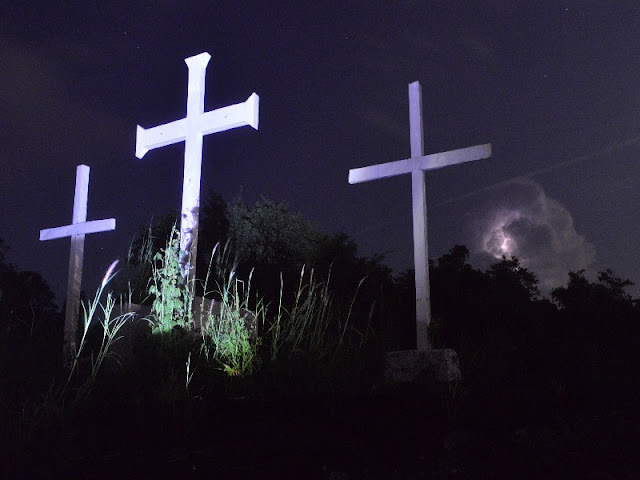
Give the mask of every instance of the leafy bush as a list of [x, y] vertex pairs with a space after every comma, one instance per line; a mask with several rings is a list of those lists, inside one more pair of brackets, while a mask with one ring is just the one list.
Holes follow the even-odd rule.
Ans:
[[149, 288], [149, 294], [154, 296], [151, 314], [149, 319], [153, 326], [153, 331], [163, 333], [171, 331], [174, 327], [178, 326], [184, 329], [191, 329], [193, 325], [192, 311], [193, 297], [193, 291], [187, 280], [183, 277], [182, 270], [184, 266], [182, 262], [186, 254], [180, 248], [180, 235], [174, 225], [166, 247], [155, 254], [153, 258], [153, 272], [152, 283]]

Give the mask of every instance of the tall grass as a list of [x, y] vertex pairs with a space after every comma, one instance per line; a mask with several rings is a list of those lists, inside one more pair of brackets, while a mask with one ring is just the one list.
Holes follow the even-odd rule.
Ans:
[[[6, 435], [11, 441], [2, 444], [9, 445], [18, 456], [27, 444], [32, 440], [38, 431], [56, 425], [63, 425], [76, 409], [89, 399], [105, 360], [112, 355], [111, 347], [120, 338], [117, 334], [132, 314], [121, 315], [112, 318], [115, 301], [112, 292], [108, 292], [103, 302], [101, 301], [106, 285], [116, 276], [113, 272], [118, 261], [112, 263], [98, 288], [93, 301], [89, 300], [86, 305], [82, 303], [83, 311], [81, 340], [72, 355], [72, 360], [62, 382], [57, 381], [54, 375], [47, 389], [43, 394], [21, 399], [21, 405], [12, 406], [15, 414], [9, 416], [8, 421], [1, 430], [0, 439]], [[99, 321], [102, 337], [97, 350], [87, 353], [88, 338], [92, 327], [102, 314], [103, 319]], [[55, 376], [55, 368], [51, 371]]]
[[264, 341], [269, 359], [270, 370], [266, 375], [286, 390], [294, 389], [298, 393], [334, 393], [340, 390], [357, 388], [371, 379], [375, 369], [368, 362], [369, 352], [365, 351], [371, 340], [371, 315], [364, 321], [365, 327], [363, 331], [356, 330], [353, 315], [353, 306], [365, 278], [357, 285], [348, 306], [336, 304], [329, 277], [324, 281], [316, 279], [314, 269], [310, 270], [308, 276], [303, 266], [300, 275], [292, 304], [288, 309], [282, 302], [286, 289], [281, 277], [280, 296], [274, 317], [267, 320], [269, 324], [266, 328]]
[[[148, 319], [156, 333], [174, 332], [165, 338], [164, 353], [157, 351], [158, 361], [174, 372], [163, 380], [171, 378], [182, 383], [184, 389], [215, 390], [215, 386], [206, 383], [221, 381], [223, 386], [228, 384], [223, 378], [205, 373], [213, 368], [231, 377], [242, 378], [245, 384], [264, 390], [277, 383], [280, 390], [289, 388], [286, 383], [295, 383], [296, 388], [310, 388], [318, 390], [333, 382], [332, 376], [338, 376], [344, 385], [352, 375], [362, 380], [361, 373], [367, 369], [364, 351], [371, 338], [371, 316], [356, 323], [365, 327], [357, 331], [353, 317], [353, 307], [364, 278], [356, 285], [350, 303], [346, 305], [336, 304], [332, 290], [330, 274], [326, 280], [319, 280], [313, 270], [302, 266], [296, 286], [284, 285], [281, 274], [279, 299], [270, 305], [253, 286], [253, 269], [245, 279], [237, 276], [237, 262], [233, 260], [228, 243], [223, 247], [216, 245], [211, 254], [206, 276], [202, 284], [202, 299], [193, 297], [194, 289], [181, 281], [179, 263], [179, 232], [174, 229], [166, 247], [155, 255], [150, 292], [153, 299], [152, 313]], [[199, 326], [200, 348], [195, 341], [193, 326]], [[201, 318], [194, 318], [194, 305], [199, 301]], [[185, 374], [176, 376], [180, 364], [188, 366]], [[168, 389], [178, 392], [177, 385]], [[218, 303], [211, 309], [211, 301]], [[284, 298], [292, 299], [285, 305]]]
[[305, 281], [305, 266], [301, 270], [292, 310], [286, 310], [282, 303], [284, 288], [281, 278], [280, 298], [277, 315], [273, 323], [269, 328], [271, 352], [271, 360], [275, 360], [284, 355], [289, 357], [301, 354], [319, 359], [329, 358], [335, 360], [348, 343], [347, 332], [356, 334], [360, 337], [359, 348], [366, 340], [367, 332], [361, 333], [350, 325], [353, 304], [364, 279], [360, 281], [353, 296], [347, 312], [341, 312], [335, 307], [332, 293], [330, 289], [330, 274], [328, 280], [324, 282], [315, 281], [313, 269], [311, 270], [309, 279]]
[[127, 320], [131, 318], [132, 314], [127, 313], [111, 319], [115, 302], [112, 292], [107, 293], [104, 303], [99, 302], [106, 286], [114, 277], [113, 271], [119, 261], [115, 261], [109, 267], [97, 291], [93, 301], [89, 300], [88, 305], [82, 304], [83, 312], [83, 329], [80, 343], [73, 357], [73, 361], [63, 391], [69, 387], [73, 378], [77, 373], [79, 360], [87, 342], [87, 337], [98, 308], [102, 310], [103, 319], [100, 323], [102, 330], [102, 339], [97, 352], [92, 352], [90, 360], [90, 370], [87, 376], [78, 388], [75, 397], [76, 402], [89, 394], [96, 380], [100, 368], [110, 352], [112, 344], [122, 337], [117, 337], [118, 333]]
[[[246, 281], [239, 279], [236, 275], [235, 265], [230, 263], [229, 243], [218, 253], [219, 243], [213, 249], [203, 287], [204, 292], [200, 311], [202, 316], [199, 320], [202, 338], [202, 349], [207, 359], [215, 361], [230, 376], [247, 376], [256, 372], [261, 362], [257, 352], [262, 340], [257, 334], [264, 321], [265, 310], [263, 300], [256, 295], [252, 302], [252, 271]], [[208, 294], [219, 300], [219, 312], [208, 311], [205, 304], [205, 298]], [[215, 288], [209, 292], [208, 287], [210, 280], [215, 284]]]
[[[356, 330], [352, 322], [353, 305], [364, 279], [356, 286], [350, 305], [335, 305], [329, 277], [326, 281], [317, 281], [313, 268], [309, 271], [303, 266], [294, 292], [292, 305], [286, 306], [282, 299], [288, 296], [281, 274], [279, 299], [276, 305], [270, 305], [252, 288], [253, 269], [245, 280], [238, 278], [236, 272], [236, 264], [230, 262], [228, 243], [222, 250], [216, 245], [210, 259], [208, 273], [204, 282], [204, 292], [219, 298], [219, 313], [213, 315], [202, 306], [205, 318], [201, 319], [203, 351], [207, 359], [214, 360], [229, 375], [246, 377], [266, 369], [265, 374], [271, 377], [276, 369], [282, 372], [291, 371], [303, 365], [323, 370], [327, 374], [339, 368], [344, 371], [358, 362], [357, 356], [368, 339], [370, 317], [366, 321], [367, 328], [362, 332]], [[208, 292], [207, 285], [215, 282], [215, 288]]]
[[130, 242], [128, 250], [120, 270], [120, 275], [112, 281], [113, 290], [116, 296], [126, 296], [131, 303], [144, 304], [149, 298], [149, 288], [150, 282], [153, 277], [154, 249], [154, 238], [151, 225], [145, 234], [139, 234], [139, 237], [133, 237]]
[[[193, 289], [181, 281], [179, 235], [175, 230], [166, 247], [154, 256], [148, 292], [153, 299], [152, 314], [148, 319], [153, 334], [144, 337], [140, 342], [152, 342], [139, 346], [132, 364], [123, 364], [119, 373], [126, 381], [109, 381], [106, 386], [116, 385], [126, 390], [119, 393], [118, 401], [131, 402], [142, 392], [144, 399], [136, 406], [146, 412], [174, 412], [166, 418], [183, 421], [194, 397], [205, 398], [211, 392], [224, 393], [229, 386], [250, 394], [321, 392], [363, 380], [362, 372], [368, 370], [363, 354], [371, 337], [368, 318], [364, 330], [356, 330], [353, 315], [353, 306], [364, 279], [356, 286], [350, 305], [337, 305], [331, 290], [330, 277], [323, 281], [318, 279], [313, 269], [302, 268], [292, 296], [281, 278], [279, 300], [269, 306], [252, 285], [253, 271], [244, 279], [238, 278], [228, 248], [214, 248], [204, 286], [204, 293], [220, 302], [218, 311], [208, 313], [202, 304], [201, 332], [194, 332]], [[112, 318], [116, 301], [112, 292], [105, 292], [114, 275], [114, 263], [107, 272], [93, 299], [84, 304], [81, 337], [70, 368], [60, 383], [53, 381], [44, 396], [27, 399], [15, 410], [10, 428], [3, 430], [22, 437], [22, 446], [46, 425], [63, 424], [81, 404], [94, 400], [103, 402], [90, 394], [103, 386], [100, 373], [107, 358], [115, 358], [112, 346], [118, 341], [123, 326], [133, 314], [126, 314]], [[291, 304], [285, 304], [282, 298], [292, 298]], [[208, 290], [209, 282], [215, 286]]]
[[231, 271], [224, 285], [218, 285], [218, 292], [221, 298], [219, 312], [216, 316], [206, 311], [207, 317], [202, 324], [203, 348], [208, 358], [211, 357], [221, 364], [227, 374], [233, 376], [245, 376], [254, 373], [259, 367], [258, 348], [262, 340], [257, 336], [259, 327], [264, 321], [265, 308], [261, 299], [250, 305], [251, 283], [251, 274], [246, 282], [237, 278], [234, 271]]

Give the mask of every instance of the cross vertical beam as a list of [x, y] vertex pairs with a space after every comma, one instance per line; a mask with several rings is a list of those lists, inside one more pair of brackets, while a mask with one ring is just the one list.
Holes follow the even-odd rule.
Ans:
[[136, 157], [141, 159], [149, 150], [180, 142], [185, 141], [183, 186], [180, 230], [181, 240], [180, 247], [185, 256], [181, 261], [183, 278], [192, 288], [195, 283], [200, 197], [200, 191], [203, 136], [243, 126], [250, 126], [258, 130], [259, 98], [254, 92], [245, 102], [210, 111], [204, 112], [206, 69], [211, 56], [207, 52], [185, 59], [188, 69], [188, 84], [186, 117], [182, 119], [148, 129], [137, 126]]
[[66, 226], [40, 230], [40, 242], [69, 236], [71, 239], [64, 332], [64, 343], [63, 347], [64, 361], [68, 366], [76, 352], [77, 332], [77, 326], [80, 302], [85, 234], [114, 230], [116, 222], [114, 218], [86, 222], [87, 213], [88, 193], [90, 169], [87, 165], [78, 165], [76, 171], [76, 177], [72, 223]]
[[[426, 350], [430, 348], [430, 342], [428, 336], [428, 329], [431, 319], [429, 270], [428, 261], [427, 212], [425, 170], [417, 169], [411, 172], [412, 184], [413, 233], [416, 301], [416, 337], [418, 350]], [[420, 83], [416, 81], [409, 85], [410, 144], [411, 148], [411, 158], [418, 158], [424, 156], [424, 144], [422, 114], [421, 89]]]
[[349, 170], [349, 183], [354, 184], [404, 174], [411, 172], [415, 279], [416, 291], [416, 344], [418, 350], [428, 350], [432, 347], [427, 333], [431, 318], [428, 255], [427, 212], [425, 177], [425, 171], [436, 169], [455, 164], [490, 158], [492, 154], [492, 144], [487, 144], [428, 155], [424, 155], [424, 148], [421, 91], [420, 83], [416, 81], [409, 85], [410, 142], [411, 146], [411, 158], [402, 160], [353, 169]]
[[[186, 130], [185, 143], [183, 185], [181, 215], [181, 250], [188, 256], [183, 263], [188, 265], [189, 280], [195, 280], [199, 218], [201, 171], [203, 140], [203, 135], [199, 128], [198, 122], [204, 111], [206, 68], [211, 56], [198, 55], [185, 60], [188, 67], [189, 75], [187, 99]], [[194, 281], [188, 284], [194, 286]]]

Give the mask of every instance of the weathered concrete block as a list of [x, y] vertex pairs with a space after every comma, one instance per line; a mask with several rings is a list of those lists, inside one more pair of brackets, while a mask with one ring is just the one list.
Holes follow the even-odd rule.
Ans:
[[384, 371], [385, 383], [389, 384], [408, 383], [416, 383], [428, 385], [439, 384], [448, 384], [462, 379], [457, 353], [451, 349], [433, 349], [431, 350], [411, 350], [391, 352], [387, 353], [385, 357]]

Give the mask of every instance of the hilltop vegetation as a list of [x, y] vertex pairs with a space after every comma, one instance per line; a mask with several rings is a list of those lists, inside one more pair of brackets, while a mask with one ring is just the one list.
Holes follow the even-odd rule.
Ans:
[[[55, 306], [53, 294], [37, 272], [23, 272], [6, 262], [6, 248], [0, 240], [0, 400], [4, 440], [17, 459], [40, 448], [44, 440], [77, 428], [110, 429], [124, 421], [141, 428], [168, 429], [178, 435], [203, 434], [210, 424], [222, 421], [217, 408], [229, 409], [229, 400], [251, 399], [289, 406], [293, 398], [334, 410], [346, 398], [360, 398], [353, 408], [365, 412], [385, 396], [382, 378], [383, 352], [415, 348], [415, 294], [412, 270], [396, 275], [384, 264], [384, 256], [360, 257], [355, 243], [347, 234], [326, 235], [283, 205], [264, 199], [251, 206], [236, 203], [229, 205], [214, 195], [203, 205], [196, 293], [220, 300], [227, 314], [225, 327], [211, 327], [193, 335], [179, 305], [172, 303], [164, 323], [160, 322], [159, 302], [180, 302], [180, 282], [169, 277], [167, 265], [177, 254], [173, 230], [176, 214], [171, 212], [140, 230], [113, 281], [97, 294], [94, 307], [121, 295], [150, 306], [155, 335], [144, 335], [131, 341], [136, 355], [132, 363], [110, 363], [108, 374], [95, 365], [105, 357], [100, 311], [87, 324], [87, 341], [70, 376], [62, 365], [62, 315]], [[637, 400], [640, 361], [635, 351], [640, 332], [640, 307], [626, 290], [633, 283], [605, 269], [594, 283], [581, 271], [568, 273], [567, 284], [552, 291], [550, 299], [540, 296], [538, 278], [515, 258], [502, 258], [484, 271], [470, 266], [468, 248], [458, 245], [430, 264], [432, 310], [431, 339], [434, 348], [455, 348], [460, 358], [464, 381], [451, 386], [445, 399], [415, 397], [428, 403], [440, 422], [455, 424], [521, 424], [587, 410], [622, 408]], [[247, 310], [254, 313], [257, 324], [255, 332], [245, 323]], [[162, 285], [176, 285], [178, 296], [169, 296]]]

